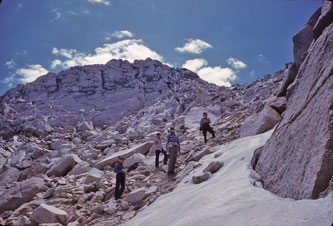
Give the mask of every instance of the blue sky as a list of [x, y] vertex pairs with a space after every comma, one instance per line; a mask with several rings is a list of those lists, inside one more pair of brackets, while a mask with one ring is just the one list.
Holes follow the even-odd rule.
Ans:
[[151, 58], [159, 60], [175, 67], [185, 67], [198, 73], [201, 78], [219, 85], [229, 86], [236, 83], [246, 83], [283, 68], [285, 63], [292, 61], [292, 37], [307, 21], [312, 14], [321, 4], [321, 0], [161, 0], [3, 0], [0, 6], [0, 32], [1, 36], [0, 49], [0, 95], [20, 83], [30, 82], [48, 72], [59, 72], [72, 66], [98, 63], [103, 64], [116, 57], [129, 60]]

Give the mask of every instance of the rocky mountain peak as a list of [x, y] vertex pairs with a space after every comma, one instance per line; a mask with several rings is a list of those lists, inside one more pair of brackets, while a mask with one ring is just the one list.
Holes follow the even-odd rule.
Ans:
[[11, 103], [15, 109], [15, 102], [19, 101], [27, 103], [31, 103], [42, 112], [46, 109], [51, 108], [55, 115], [59, 108], [72, 114], [75, 114], [83, 109], [87, 119], [91, 121], [96, 125], [111, 124], [123, 116], [132, 114], [137, 111], [156, 102], [169, 94], [173, 96], [187, 93], [191, 96], [196, 96], [196, 93], [211, 89], [215, 89], [215, 86], [203, 81], [194, 73], [186, 69], [175, 69], [150, 58], [143, 60], [137, 60], [132, 63], [122, 60], [112, 60], [103, 65], [77, 66], [61, 72], [59, 74], [49, 73], [37, 79], [35, 82], [24, 85], [20, 85], [6, 93], [0, 100], [2, 104], [7, 103]]

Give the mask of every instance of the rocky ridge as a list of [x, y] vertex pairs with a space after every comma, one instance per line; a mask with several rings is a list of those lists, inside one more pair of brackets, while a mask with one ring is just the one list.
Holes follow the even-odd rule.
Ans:
[[[1, 195], [0, 208], [0, 223], [18, 225], [22, 224], [55, 223], [73, 225], [116, 225], [133, 217], [140, 208], [153, 202], [157, 197], [171, 191], [187, 175], [195, 168], [200, 165], [199, 160], [205, 155], [213, 152], [216, 145], [225, 143], [240, 137], [241, 125], [248, 116], [260, 114], [264, 108], [271, 107], [275, 113], [279, 105], [276, 97], [285, 72], [281, 71], [245, 85], [236, 85], [230, 88], [216, 86], [203, 81], [190, 71], [182, 69], [173, 69], [158, 62], [149, 59], [131, 64], [121, 60], [117, 61], [113, 60], [104, 65], [76, 67], [55, 75], [49, 74], [25, 86], [20, 85], [1, 97], [1, 143], [0, 152], [1, 156], [0, 191]], [[181, 155], [177, 162], [178, 174], [174, 181], [168, 181], [165, 174], [166, 166], [156, 171], [153, 162], [154, 154], [151, 148], [154, 135], [159, 130], [164, 138], [170, 125], [175, 125], [182, 142]], [[117, 91], [103, 91], [102, 83], [96, 81], [96, 85], [89, 88], [90, 92], [83, 92], [79, 83], [73, 83], [78, 78], [96, 77], [94, 71], [100, 76], [100, 68], [117, 67], [117, 77], [126, 77], [118, 88], [108, 79], [104, 84], [105, 87], [116, 87]], [[115, 176], [111, 169], [116, 158], [121, 155], [127, 158], [125, 163], [129, 170], [127, 177], [127, 186], [122, 200], [117, 202], [112, 198], [115, 184]], [[198, 123], [203, 111], [207, 111], [217, 132], [217, 138], [205, 145], [198, 133]], [[143, 86], [163, 90], [144, 93], [145, 88], [128, 88], [128, 98], [122, 95], [124, 89], [134, 84], [137, 78], [127, 78], [127, 74], [134, 75], [142, 69], [141, 79], [147, 79]], [[30, 182], [39, 179], [34, 190], [27, 198], [12, 196], [18, 186], [22, 189]], [[221, 167], [220, 163], [213, 163], [210, 169], [198, 178], [193, 178], [193, 183], [200, 183]], [[99, 116], [109, 114], [114, 106], [123, 106], [123, 113], [117, 120]], [[141, 102], [133, 108], [131, 100], [136, 92], [143, 92], [142, 97], [146, 106]], [[102, 100], [98, 104], [95, 98], [99, 100], [116, 94], [121, 93], [113, 102]], [[263, 122], [260, 118], [252, 120], [259, 124], [269, 124], [267, 130], [275, 126], [269, 122]], [[256, 134], [263, 131], [247, 129], [248, 134]], [[59, 87], [49, 84], [51, 76], [53, 81], [58, 81]], [[84, 105], [84, 101], [95, 104], [93, 109], [90, 104]], [[104, 77], [112, 77], [105, 72]], [[72, 90], [77, 84], [77, 91]]]

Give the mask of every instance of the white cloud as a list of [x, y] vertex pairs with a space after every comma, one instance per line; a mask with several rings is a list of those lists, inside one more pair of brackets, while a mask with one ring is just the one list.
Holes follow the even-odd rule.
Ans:
[[182, 68], [185, 68], [190, 70], [194, 72], [196, 72], [201, 68], [208, 65], [208, 62], [204, 59], [195, 59], [191, 60], [187, 60], [182, 66]]
[[23, 68], [16, 70], [16, 74], [20, 76], [21, 77], [17, 80], [23, 83], [33, 82], [35, 80], [39, 77], [48, 73], [48, 71], [40, 65], [38, 64], [34, 64], [36, 65], [28, 65], [28, 68]]
[[51, 68], [54, 69], [58, 66], [61, 66], [62, 65], [62, 61], [58, 59], [54, 59], [56, 60], [53, 60], [51, 64]]
[[55, 7], [52, 11], [55, 16], [54, 16], [53, 20], [55, 20], [60, 19], [61, 15], [60, 11], [56, 8]]
[[235, 69], [243, 69], [247, 67], [247, 65], [243, 62], [232, 57], [228, 58], [226, 61], [229, 65]]
[[213, 83], [220, 86], [224, 86], [229, 87], [231, 86], [231, 82], [235, 80], [237, 77], [237, 76], [234, 71], [230, 68], [223, 68], [219, 66], [217, 67], [205, 67], [199, 70], [198, 69], [197, 75], [198, 73], [199, 77], [211, 83]]
[[270, 62], [266, 57], [265, 55], [264, 57], [264, 55], [260, 53], [258, 57], [259, 61], [263, 63], [270, 63]]
[[130, 31], [126, 30], [122, 30], [120, 31], [115, 31], [112, 35], [112, 36], [120, 39], [126, 37], [132, 38], [133, 36], [133, 35]]
[[10, 76], [5, 78], [2, 82], [8, 85], [8, 87], [13, 87], [13, 84], [18, 81], [23, 83], [27, 83], [32, 82], [38, 78], [39, 77], [48, 73], [48, 72], [44, 67], [39, 64], [36, 64], [32, 65], [28, 65], [28, 67], [27, 68], [23, 68], [17, 69], [15, 73]]
[[10, 69], [14, 68], [15, 67], [15, 63], [14, 59], [10, 59], [12, 60], [6, 62], [5, 65]]
[[106, 5], [110, 5], [110, 1], [104, 0], [88, 0], [89, 2], [94, 3], [98, 3]]
[[237, 76], [236, 72], [232, 69], [227, 67], [223, 68], [219, 66], [215, 67], [208, 66], [207, 67], [208, 63], [205, 59], [192, 59], [194, 60], [189, 60], [185, 62], [186, 63], [181, 66], [190, 70], [191, 70], [199, 75], [200, 78], [211, 83], [221, 86], [231, 87], [231, 82], [235, 80]]
[[52, 50], [52, 53], [55, 55], [60, 56], [58, 55], [63, 56], [70, 59], [74, 56], [72, 55], [78, 51], [74, 49], [59, 49], [58, 51], [58, 49], [54, 47]]
[[183, 47], [179, 47], [175, 48], [175, 50], [182, 53], [186, 52], [195, 54], [199, 54], [205, 50], [205, 49], [209, 48], [213, 48], [211, 45], [204, 41], [199, 39], [188, 39], [184, 46]]
[[70, 50], [53, 48], [52, 53], [64, 56], [64, 54], [60, 54], [61, 50], [64, 52], [73, 52], [72, 58], [68, 58], [62, 61], [58, 59], [56, 59], [52, 62], [51, 67], [54, 68], [60, 66], [65, 69], [70, 67], [77, 66], [97, 64], [104, 64], [112, 59], [119, 59], [128, 60], [130, 63], [137, 59], [144, 59], [149, 58], [161, 61], [163, 61], [163, 57], [145, 45], [141, 39], [137, 40], [133, 39], [127, 39], [129, 40], [124, 40], [110, 44], [105, 44], [101, 47], [95, 48], [95, 53], [91, 54], [82, 53], [76, 50], [74, 52], [71, 48]]
[[255, 71], [253, 70], [251, 70], [250, 75], [253, 76], [255, 75]]

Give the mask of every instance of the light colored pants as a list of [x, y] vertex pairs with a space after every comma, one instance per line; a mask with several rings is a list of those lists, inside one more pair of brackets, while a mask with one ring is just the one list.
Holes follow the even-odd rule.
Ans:
[[175, 146], [177, 147], [173, 147], [169, 148], [169, 153], [170, 157], [168, 167], [168, 173], [174, 173], [176, 161], [178, 155], [179, 149], [179, 147]]

